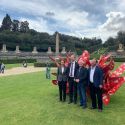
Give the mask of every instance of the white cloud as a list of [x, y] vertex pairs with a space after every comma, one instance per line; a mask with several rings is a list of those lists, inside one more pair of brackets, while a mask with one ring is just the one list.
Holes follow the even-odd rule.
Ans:
[[[9, 13], [9, 12], [13, 12], [14, 14], [18, 13], [18, 17], [22, 17], [21, 20], [27, 20], [29, 23], [31, 28], [41, 32], [45, 32], [52, 33], [56, 31], [56, 30], [69, 35], [73, 35], [79, 37], [90, 37], [88, 38], [95, 37], [99, 37], [105, 40], [110, 36], [115, 36], [119, 30], [124, 30], [125, 26], [125, 0], [114, 0], [110, 2], [107, 0], [99, 1], [101, 0], [82, 0], [78, 1], [74, 0], [67, 1], [69, 0], [55, 0], [57, 1], [51, 0], [4, 0], [0, 0], [0, 6]], [[0, 21], [2, 21], [1, 17]]]
[[2, 19], [0, 19], [0, 26], [1, 28], [2, 20]]
[[4, 16], [0, 15], [0, 27], [2, 25], [2, 21]]
[[125, 30], [125, 14], [124, 14], [121, 12], [108, 12], [110, 13], [106, 14], [107, 18], [108, 18], [106, 22], [101, 26], [99, 27], [103, 29], [104, 29], [108, 31], [112, 31], [115, 32], [113, 31]]
[[91, 38], [95, 37], [100, 38], [104, 41], [103, 42], [108, 38], [111, 37], [115, 37], [117, 34], [117, 32], [123, 30], [121, 31], [125, 31], [125, 14], [121, 12], [110, 12], [106, 14], [107, 19], [106, 20], [103, 24], [98, 25], [94, 28], [79, 29], [73, 33], [73, 35], [81, 37], [87, 37]]
[[52, 33], [48, 27], [47, 24], [46, 20], [41, 19], [43, 18], [38, 18], [37, 20], [33, 20], [26, 18], [20, 18], [20, 21], [26, 21], [26, 19], [29, 23], [29, 27], [32, 29], [36, 30], [40, 32], [47, 32]]
[[[62, 8], [56, 4], [51, 5], [50, 3], [44, 0], [39, 0], [35, 1], [33, 0], [29, 1], [25, 0], [27, 1], [15, 0], [1, 0], [0, 5], [10, 9], [11, 11], [14, 10], [15, 10], [20, 13], [30, 14], [36, 17], [42, 17], [40, 18], [44, 17], [51, 18], [57, 21], [57, 24], [64, 26], [69, 27], [69, 26], [74, 29], [74, 28], [78, 28], [82, 26], [83, 28], [83, 26], [87, 26], [89, 23], [88, 18], [87, 20], [88, 13], [84, 11], [79, 11], [75, 10], [74, 6], [71, 6], [67, 8]], [[53, 13], [53, 17], [51, 17], [52, 15], [51, 16], [46, 13], [50, 12]]]

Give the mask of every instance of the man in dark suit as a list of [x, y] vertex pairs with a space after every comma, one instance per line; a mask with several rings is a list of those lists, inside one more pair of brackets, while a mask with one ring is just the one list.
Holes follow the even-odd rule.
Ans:
[[74, 102], [75, 105], [77, 102], [77, 84], [74, 80], [74, 78], [76, 74], [78, 68], [79, 68], [78, 64], [75, 60], [75, 56], [73, 53], [70, 58], [71, 62], [69, 64], [67, 68], [68, 81], [69, 85], [69, 104], [73, 102]]
[[78, 89], [80, 98], [80, 107], [81, 105], [84, 109], [85, 108], [87, 107], [86, 100], [86, 88], [87, 84], [88, 80], [87, 82], [88, 78], [88, 72], [86, 67], [85, 69], [85, 62], [81, 60], [80, 62], [79, 60], [79, 69], [77, 71], [76, 78], [75, 76], [75, 81], [76, 81], [78, 85]]
[[91, 67], [89, 69], [89, 80], [90, 94], [92, 102], [92, 106], [91, 109], [95, 109], [97, 108], [97, 104], [96, 97], [97, 95], [98, 103], [98, 111], [101, 112], [103, 108], [102, 97], [102, 91], [103, 77], [103, 72], [101, 68], [97, 65], [97, 63], [96, 59], [93, 59], [91, 62]]
[[65, 65], [64, 64], [64, 60], [61, 60], [61, 65], [62, 66], [58, 67], [57, 74], [57, 78], [59, 89], [59, 93], [60, 101], [61, 101], [65, 102], [66, 100], [66, 89], [67, 79], [67, 75], [66, 70], [67, 72]]

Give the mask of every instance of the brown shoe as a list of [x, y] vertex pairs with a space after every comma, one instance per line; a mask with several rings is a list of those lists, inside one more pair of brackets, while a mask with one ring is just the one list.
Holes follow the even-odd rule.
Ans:
[[98, 112], [102, 112], [102, 109], [98, 109]]

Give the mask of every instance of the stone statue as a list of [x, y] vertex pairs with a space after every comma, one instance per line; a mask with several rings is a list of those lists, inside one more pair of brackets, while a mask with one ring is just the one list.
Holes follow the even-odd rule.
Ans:
[[6, 44], [3, 44], [2, 51], [0, 51], [4, 53], [8, 52], [6, 48]]
[[16, 51], [14, 52], [19, 53], [20, 53], [19, 46], [16, 46]]
[[47, 53], [50, 54], [52, 53], [51, 47], [48, 47], [48, 49]]
[[37, 54], [38, 53], [37, 48], [38, 47], [33, 47], [33, 51], [32, 52], [33, 54]]
[[46, 66], [46, 79], [50, 79], [51, 75], [50, 76], [51, 69], [50, 65], [47, 61]]
[[117, 51], [119, 52], [123, 52], [124, 50], [123, 43], [122, 45], [120, 42], [119, 47]]
[[62, 47], [62, 52], [60, 53], [65, 54], [66, 54], [66, 48], [64, 47]]

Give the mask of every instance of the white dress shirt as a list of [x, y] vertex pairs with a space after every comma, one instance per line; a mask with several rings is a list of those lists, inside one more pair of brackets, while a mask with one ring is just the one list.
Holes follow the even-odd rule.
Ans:
[[64, 72], [64, 67], [61, 67], [62, 75]]
[[96, 66], [92, 67], [91, 66], [90, 73], [90, 82], [93, 83], [94, 81], [94, 75]]
[[[74, 77], [75, 67], [75, 61], [73, 63], [72, 61], [70, 67], [70, 71], [69, 75], [70, 77]], [[73, 65], [72, 73], [71, 71], [71, 65]]]

